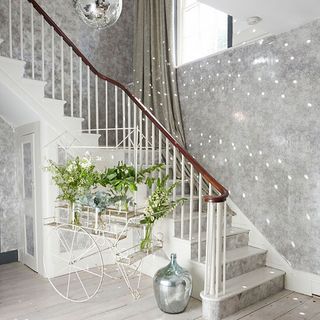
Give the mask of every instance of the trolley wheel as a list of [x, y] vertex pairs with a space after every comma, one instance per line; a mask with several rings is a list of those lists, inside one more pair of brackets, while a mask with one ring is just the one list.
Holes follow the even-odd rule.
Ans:
[[69, 224], [62, 224], [50, 229], [48, 239], [48, 247], [51, 249], [45, 252], [44, 257], [45, 270], [49, 281], [53, 288], [59, 295], [68, 300], [74, 302], [84, 302], [89, 300], [97, 294], [102, 284], [104, 273], [104, 269], [103, 258], [99, 247], [91, 234], [90, 234], [82, 227]]

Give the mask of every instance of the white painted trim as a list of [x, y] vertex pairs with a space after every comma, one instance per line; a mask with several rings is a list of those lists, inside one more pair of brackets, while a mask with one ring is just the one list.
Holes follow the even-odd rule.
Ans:
[[[35, 122], [37, 123], [32, 123], [19, 127], [15, 129], [15, 139], [18, 146], [19, 144], [19, 152], [21, 155], [21, 142], [23, 141], [23, 137], [28, 135], [33, 134], [33, 147], [34, 169], [34, 173], [35, 211], [35, 234], [36, 260], [36, 264], [35, 271], [42, 273], [42, 258], [43, 254], [42, 237], [43, 233], [42, 212], [42, 204], [41, 200], [42, 196], [42, 178], [41, 180], [42, 171], [41, 173], [42, 168], [41, 163], [40, 122]], [[21, 245], [23, 240], [20, 238], [19, 240], [19, 262], [22, 258]], [[23, 237], [24, 232], [22, 233], [23, 224], [20, 222], [20, 236]], [[22, 187], [22, 177], [17, 176], [19, 183]], [[17, 165], [22, 166], [20, 156]], [[19, 216], [22, 218], [22, 215]]]
[[292, 290], [304, 294], [310, 295], [315, 294], [320, 295], [320, 275], [318, 275], [294, 269], [286, 258], [278, 252], [275, 248], [257, 228], [245, 215], [233, 201], [229, 197], [227, 203], [231, 210], [237, 214], [233, 218], [233, 226], [250, 230], [249, 245], [268, 250], [267, 259], [267, 264], [268, 266], [282, 270], [286, 272], [285, 283], [285, 289]]

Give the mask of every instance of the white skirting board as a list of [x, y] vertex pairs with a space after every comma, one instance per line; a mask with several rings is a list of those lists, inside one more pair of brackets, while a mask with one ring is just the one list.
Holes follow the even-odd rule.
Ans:
[[268, 250], [267, 259], [267, 265], [274, 268], [280, 269], [286, 272], [285, 283], [285, 288], [300, 293], [308, 295], [320, 295], [320, 276], [318, 275], [302, 271], [296, 270], [292, 267], [285, 257], [280, 254], [245, 215], [234, 203], [229, 197], [228, 202], [229, 207], [237, 214], [233, 218], [233, 226], [248, 229], [250, 230], [249, 245]]

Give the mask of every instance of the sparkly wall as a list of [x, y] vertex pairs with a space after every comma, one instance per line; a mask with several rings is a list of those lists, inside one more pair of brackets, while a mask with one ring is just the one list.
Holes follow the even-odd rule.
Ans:
[[12, 128], [0, 117], [0, 252], [5, 252], [17, 249], [18, 247], [19, 216], [19, 205], [20, 203], [18, 195], [18, 190], [16, 182], [16, 153], [14, 145], [14, 133]]
[[320, 93], [320, 19], [293, 31], [265, 39], [251, 45], [232, 49], [187, 65], [181, 66], [178, 70], [179, 88], [187, 139], [190, 151], [221, 182], [230, 190], [232, 199], [248, 217], [288, 261], [297, 269], [320, 274], [320, 161]]

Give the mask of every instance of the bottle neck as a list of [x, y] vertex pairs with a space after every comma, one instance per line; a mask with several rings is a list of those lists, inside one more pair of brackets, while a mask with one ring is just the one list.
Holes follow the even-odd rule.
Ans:
[[170, 263], [173, 264], [171, 265], [176, 264], [176, 258], [177, 258], [176, 254], [171, 254], [170, 261]]

